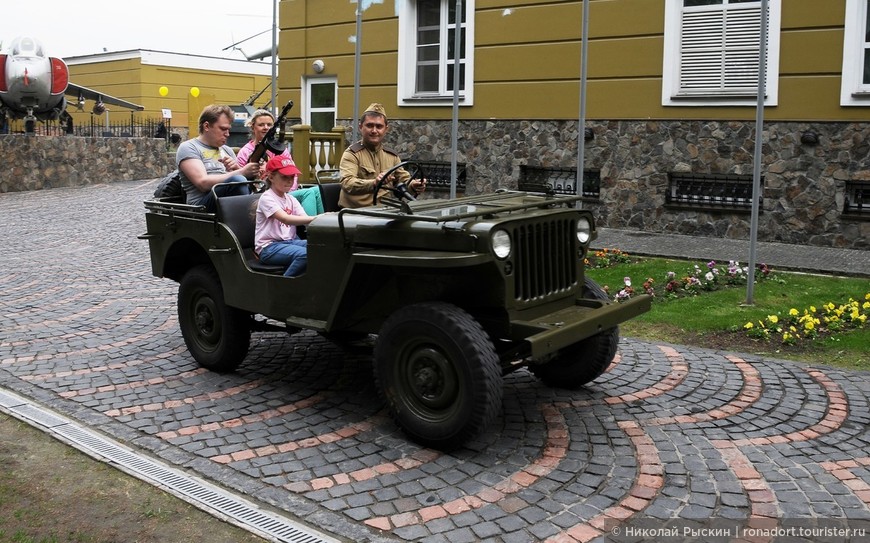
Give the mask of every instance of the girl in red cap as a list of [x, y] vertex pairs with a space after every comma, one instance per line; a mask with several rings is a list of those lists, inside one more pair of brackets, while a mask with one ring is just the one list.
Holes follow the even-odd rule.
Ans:
[[303, 274], [307, 267], [307, 242], [297, 237], [296, 226], [309, 224], [315, 217], [308, 215], [298, 200], [289, 194], [299, 186], [297, 180], [300, 172], [291, 159], [283, 156], [275, 156], [268, 161], [265, 168], [268, 188], [260, 197], [256, 211], [255, 252], [263, 264], [288, 265], [283, 276], [294, 277]]

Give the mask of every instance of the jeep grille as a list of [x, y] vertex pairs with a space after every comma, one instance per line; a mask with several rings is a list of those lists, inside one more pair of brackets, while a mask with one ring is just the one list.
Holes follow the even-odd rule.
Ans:
[[513, 239], [515, 255], [514, 296], [518, 301], [528, 301], [541, 298], [570, 289], [576, 284], [578, 251], [576, 247], [576, 229], [574, 220], [570, 218], [562, 218], [549, 221], [518, 225], [515, 229]]

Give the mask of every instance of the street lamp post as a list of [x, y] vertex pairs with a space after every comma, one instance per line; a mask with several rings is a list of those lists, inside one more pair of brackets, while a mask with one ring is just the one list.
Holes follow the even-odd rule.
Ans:
[[[588, 0], [582, 0], [583, 7], [582, 12], [581, 43], [581, 66], [579, 116], [578, 122], [577, 143], [578, 148], [577, 157], [576, 182], [575, 190], [577, 195], [583, 196], [584, 181], [585, 145], [586, 98], [588, 46], [589, 10]], [[583, 207], [582, 200], [578, 200], [577, 205], [580, 209]]]
[[272, 35], [272, 55], [271, 88], [271, 109], [276, 117], [278, 113], [277, 104], [277, 26], [278, 0], [273, 0]]
[[754, 290], [759, 207], [760, 194], [762, 189], [761, 182], [762, 140], [766, 83], [766, 67], [768, 8], [768, 0], [761, 0], [761, 26], [759, 34], [759, 57], [758, 72], [755, 138], [753, 172], [753, 184], [751, 210], [748, 273], [745, 305], [754, 305]]

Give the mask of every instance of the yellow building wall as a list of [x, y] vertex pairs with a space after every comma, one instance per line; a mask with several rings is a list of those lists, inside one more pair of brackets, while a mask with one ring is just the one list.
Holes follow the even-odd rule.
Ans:
[[[541, 0], [475, 0], [474, 106], [462, 106], [460, 116], [464, 119], [575, 119], [579, 114], [579, 94], [582, 3]], [[589, 0], [589, 43], [587, 77], [587, 117], [591, 119], [717, 119], [754, 120], [754, 103], [745, 107], [669, 107], [661, 106], [665, 0]], [[818, 0], [783, 0], [780, 39], [779, 105], [765, 108], [765, 118], [773, 120], [869, 120], [869, 109], [839, 106], [845, 0], [824, 0], [824, 10]], [[336, 75], [339, 87], [339, 118], [351, 118], [353, 103], [355, 4], [346, 0], [280, 1], [281, 83], [282, 92], [299, 95], [302, 77], [315, 75], [310, 64], [320, 58], [327, 64], [323, 75]], [[389, 106], [393, 117], [409, 119], [450, 119], [451, 107], [400, 107], [396, 106], [398, 22], [394, 0], [370, 6], [363, 14], [360, 102], [381, 101]]]
[[[143, 64], [138, 58], [70, 65], [70, 81], [143, 106], [145, 110], [135, 113], [136, 117], [162, 119], [162, 109], [170, 109], [172, 117], [170, 123], [171, 127], [192, 127], [195, 134], [199, 115], [203, 107], [212, 103], [218, 103], [232, 105], [241, 104], [270, 84], [271, 76]], [[94, 102], [88, 101], [83, 112], [76, 111], [74, 105], [68, 108], [76, 124], [89, 123]], [[110, 122], [129, 120], [130, 110], [109, 105]], [[256, 101], [257, 105], [265, 104], [271, 98], [268, 90]], [[168, 90], [167, 96], [161, 96], [159, 89], [165, 86]], [[199, 97], [193, 97], [191, 91], [195, 86], [199, 91]], [[104, 122], [102, 115], [96, 120], [97, 124]]]

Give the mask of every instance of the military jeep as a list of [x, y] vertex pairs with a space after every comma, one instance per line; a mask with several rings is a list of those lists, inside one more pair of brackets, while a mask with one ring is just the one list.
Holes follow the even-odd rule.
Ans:
[[[254, 215], [258, 195], [216, 197], [218, 211], [209, 214], [201, 207], [157, 199], [145, 202], [147, 232], [139, 237], [148, 240], [153, 274], [179, 282], [177, 308], [181, 331], [190, 353], [201, 366], [219, 372], [233, 372], [247, 356], [252, 332], [267, 322], [293, 333], [305, 328], [333, 338], [360, 335], [373, 338], [373, 378], [395, 421], [414, 441], [446, 451], [459, 446], [482, 431], [501, 410], [503, 376], [524, 366], [550, 387], [577, 388], [602, 374], [614, 358], [619, 338], [618, 324], [649, 310], [651, 299], [645, 295], [617, 304], [584, 273], [583, 259], [596, 232], [591, 212], [574, 207], [578, 198], [539, 193], [504, 191], [449, 200], [432, 199], [412, 201], [402, 185], [378, 206], [320, 215], [307, 227], [308, 271], [298, 278], [283, 277], [283, 267], [266, 266], [253, 255]], [[326, 209], [337, 206], [337, 184], [320, 187]], [[413, 176], [426, 177], [419, 166]]]

